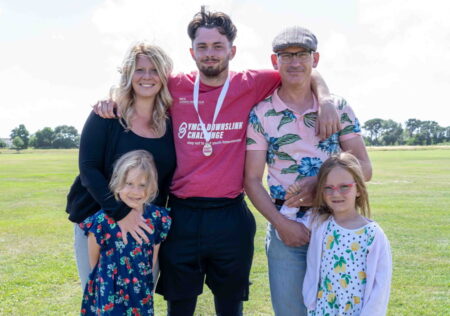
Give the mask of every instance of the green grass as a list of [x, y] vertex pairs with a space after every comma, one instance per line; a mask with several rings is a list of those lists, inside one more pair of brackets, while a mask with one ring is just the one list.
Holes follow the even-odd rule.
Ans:
[[[66, 193], [77, 171], [77, 150], [56, 150], [24, 151], [18, 154], [9, 150], [1, 150], [0, 158], [0, 315], [77, 315], [80, 306], [81, 294], [73, 253], [73, 227], [64, 211]], [[450, 148], [420, 148], [416, 150], [370, 150], [374, 168], [374, 176], [369, 186], [373, 218], [379, 222], [390, 239], [393, 254], [394, 268], [389, 315], [450, 315]], [[255, 254], [251, 278], [252, 282], [250, 300], [244, 304], [244, 315], [273, 315], [268, 286], [266, 261], [264, 250], [265, 220], [254, 210], [258, 225], [255, 243]], [[212, 296], [205, 285], [204, 295], [200, 296], [197, 308], [197, 315], [213, 315]], [[165, 304], [161, 297], [156, 296], [156, 315], [165, 315]]]

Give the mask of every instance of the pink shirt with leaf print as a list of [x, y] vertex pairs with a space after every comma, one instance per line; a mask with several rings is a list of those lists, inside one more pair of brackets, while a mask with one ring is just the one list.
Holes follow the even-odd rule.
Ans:
[[247, 150], [267, 150], [268, 182], [271, 197], [275, 199], [284, 199], [288, 187], [296, 181], [304, 177], [317, 175], [321, 164], [331, 155], [341, 151], [340, 142], [361, 135], [360, 125], [351, 108], [343, 98], [333, 95], [333, 101], [340, 117], [341, 130], [322, 142], [315, 134], [315, 123], [317, 118], [318, 104], [317, 100], [314, 96], [314, 104], [312, 108], [303, 113], [299, 113], [287, 107], [275, 91], [273, 95], [261, 102], [252, 109], [249, 118], [249, 124], [247, 130]]

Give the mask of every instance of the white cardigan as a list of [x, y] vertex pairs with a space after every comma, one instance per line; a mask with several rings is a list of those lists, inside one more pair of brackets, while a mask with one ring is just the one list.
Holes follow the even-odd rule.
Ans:
[[[364, 295], [362, 302], [363, 304], [360, 316], [382, 316], [386, 314], [389, 299], [392, 270], [392, 261], [389, 241], [381, 228], [376, 224], [375, 237], [373, 243], [368, 247], [366, 273], [366, 285]], [[312, 232], [307, 255], [307, 269], [303, 285], [303, 294], [305, 306], [310, 310], [315, 310], [319, 282], [322, 247], [326, 229], [331, 217], [321, 223], [311, 223], [313, 216], [307, 213], [303, 222]]]

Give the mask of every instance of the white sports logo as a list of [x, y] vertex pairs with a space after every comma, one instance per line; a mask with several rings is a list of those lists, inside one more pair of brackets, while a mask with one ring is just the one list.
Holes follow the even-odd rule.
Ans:
[[188, 123], [184, 122], [179, 126], [178, 136], [181, 140], [186, 134], [187, 130], [187, 124]]

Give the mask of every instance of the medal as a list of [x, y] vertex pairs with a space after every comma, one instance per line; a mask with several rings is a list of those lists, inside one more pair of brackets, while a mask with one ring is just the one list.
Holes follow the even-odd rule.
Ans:
[[203, 155], [208, 157], [209, 156], [213, 153], [213, 148], [210, 142], [205, 142], [205, 143], [202, 150], [203, 154]]
[[[203, 155], [207, 157], [211, 156], [213, 152], [213, 148], [211, 142], [210, 143], [211, 137], [211, 132], [207, 132], [206, 126], [203, 122], [200, 116], [198, 108], [198, 100], [200, 81], [200, 75], [198, 74], [195, 81], [193, 95], [193, 104], [197, 114], [203, 134], [205, 140], [205, 144], [203, 146], [202, 151]], [[230, 81], [229, 74], [223, 86], [216, 105], [212, 125], [213, 127], [219, 113], [226, 95], [229, 87]]]

